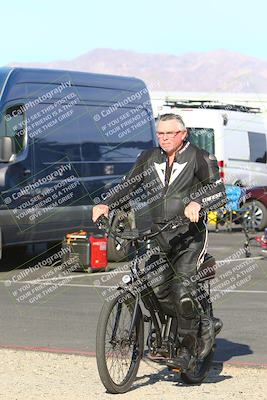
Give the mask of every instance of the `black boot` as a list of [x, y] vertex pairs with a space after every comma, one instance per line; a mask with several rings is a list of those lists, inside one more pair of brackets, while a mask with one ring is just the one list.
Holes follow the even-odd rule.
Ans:
[[180, 369], [184, 370], [188, 369], [189, 364], [191, 359], [191, 352], [188, 348], [184, 347], [181, 347], [179, 352], [178, 356], [172, 359], [167, 360], [166, 364], [169, 368], [174, 369]]
[[220, 318], [212, 317], [213, 325], [214, 323], [214, 328], [215, 336], [217, 336], [220, 332], [222, 330], [223, 324], [222, 320], [218, 319]]
[[201, 318], [200, 328], [201, 334], [202, 343], [202, 347], [198, 353], [198, 357], [201, 359], [205, 358], [211, 350], [215, 340], [215, 332], [213, 320], [210, 318], [205, 316]]

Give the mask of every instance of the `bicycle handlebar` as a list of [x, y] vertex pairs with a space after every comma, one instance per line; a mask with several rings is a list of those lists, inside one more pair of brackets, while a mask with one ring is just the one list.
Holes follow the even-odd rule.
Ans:
[[131, 241], [136, 240], [141, 241], [145, 241], [155, 237], [165, 230], [169, 228], [173, 229], [179, 226], [185, 225], [190, 222], [191, 222], [189, 218], [180, 216], [177, 216], [163, 225], [157, 232], [144, 234], [140, 234], [138, 229], [125, 230], [121, 233], [115, 231], [110, 224], [108, 218], [102, 215], [95, 221], [99, 228], [105, 230], [107, 234], [112, 233], [116, 237], [127, 240]]

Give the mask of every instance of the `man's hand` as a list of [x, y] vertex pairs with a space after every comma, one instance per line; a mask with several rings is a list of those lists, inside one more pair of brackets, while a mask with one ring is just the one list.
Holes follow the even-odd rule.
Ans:
[[105, 215], [108, 219], [109, 208], [108, 206], [103, 204], [99, 204], [99, 205], [94, 206], [92, 210], [92, 218], [93, 222], [96, 222], [99, 217], [104, 214], [104, 217]]
[[199, 212], [201, 208], [201, 206], [199, 203], [192, 201], [186, 206], [186, 207], [184, 211], [185, 216], [190, 219], [191, 222], [198, 222], [199, 220]]

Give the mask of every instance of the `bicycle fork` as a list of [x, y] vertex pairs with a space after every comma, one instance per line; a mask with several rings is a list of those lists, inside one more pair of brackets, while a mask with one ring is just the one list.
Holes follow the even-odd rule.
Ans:
[[[137, 322], [138, 322], [138, 318], [140, 318], [139, 305], [139, 296], [136, 296], [135, 299], [134, 307], [132, 317], [130, 323], [130, 327], [128, 332], [129, 336], [129, 341], [131, 341], [133, 336], [135, 327]], [[114, 323], [112, 331], [111, 340], [111, 342], [114, 342], [116, 337], [122, 310], [123, 302], [118, 302], [117, 307]]]

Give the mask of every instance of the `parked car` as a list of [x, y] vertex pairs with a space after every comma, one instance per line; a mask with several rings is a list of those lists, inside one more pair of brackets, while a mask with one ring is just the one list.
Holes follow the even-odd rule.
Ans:
[[260, 186], [257, 187], [246, 189], [245, 196], [242, 198], [246, 201], [242, 201], [242, 205], [241, 208], [249, 211], [249, 218], [247, 222], [249, 228], [254, 228], [258, 230], [263, 230], [267, 225], [267, 186]]

